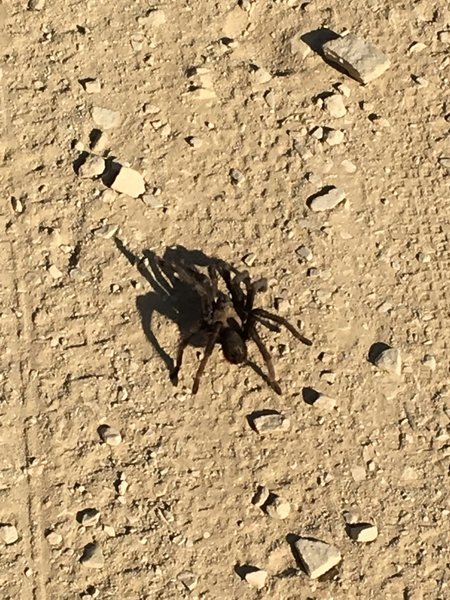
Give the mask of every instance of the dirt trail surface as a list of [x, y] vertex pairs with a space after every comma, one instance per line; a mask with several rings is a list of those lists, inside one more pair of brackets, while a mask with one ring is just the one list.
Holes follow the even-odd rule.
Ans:
[[[229, 0], [223, 2], [172, 0], [151, 7], [147, 1], [0, 1], [1, 42], [0, 123], [1, 240], [0, 585], [2, 600], [79, 598], [168, 599], [348, 599], [436, 600], [449, 598], [449, 523], [450, 413], [448, 360], [450, 237], [450, 9], [444, 1], [364, 2]], [[271, 353], [284, 394], [278, 397], [253, 370], [226, 364], [218, 347], [208, 364], [196, 397], [190, 391], [202, 348], [188, 348], [177, 388], [170, 383], [168, 367], [176, 352], [178, 330], [168, 296], [151, 276], [152, 257], [170, 252], [199, 263], [214, 256], [269, 280], [269, 290], [257, 298], [262, 307], [280, 312], [315, 342], [309, 349], [285, 332], [260, 331]], [[390, 68], [365, 87], [326, 62], [316, 44], [345, 29], [371, 42], [390, 59]], [[301, 562], [299, 552], [320, 547], [298, 537], [330, 543], [334, 568]], [[276, 410], [290, 421], [261, 434], [250, 426], [249, 414]], [[80, 166], [90, 152], [126, 167], [116, 184], [92, 176], [105, 165], [97, 159]], [[394, 350], [370, 363], [368, 354], [378, 342]], [[273, 494], [262, 508], [254, 497], [260, 485]], [[353, 522], [374, 524], [362, 533], [350, 531]], [[318, 193], [332, 189], [332, 196], [313, 205]], [[253, 359], [264, 366], [255, 346], [248, 344]]]

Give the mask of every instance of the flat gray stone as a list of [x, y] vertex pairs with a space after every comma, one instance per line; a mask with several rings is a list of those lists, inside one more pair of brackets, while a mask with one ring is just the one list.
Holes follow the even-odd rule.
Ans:
[[84, 162], [78, 169], [78, 175], [82, 178], [94, 178], [99, 176], [103, 174], [106, 167], [104, 159], [102, 157], [94, 155], [89, 155]]
[[342, 559], [341, 554], [335, 546], [322, 541], [309, 538], [301, 538], [295, 542], [295, 546], [302, 564], [309, 577], [313, 579], [317, 578], [326, 573], [339, 563]]
[[252, 417], [252, 421], [255, 428], [259, 434], [269, 433], [276, 432], [284, 432], [289, 430], [290, 426], [290, 419], [286, 417], [280, 413], [272, 413], [268, 414], [264, 414]]
[[362, 84], [366, 84], [381, 76], [390, 66], [390, 62], [388, 58], [370, 42], [358, 37], [354, 34], [350, 33], [342, 37], [330, 41], [323, 45], [323, 51], [326, 58], [342, 67], [353, 77]]
[[309, 206], [313, 212], [321, 212], [333, 209], [339, 204], [344, 201], [346, 197], [345, 192], [337, 188], [334, 187], [327, 189], [315, 196], [310, 202]]

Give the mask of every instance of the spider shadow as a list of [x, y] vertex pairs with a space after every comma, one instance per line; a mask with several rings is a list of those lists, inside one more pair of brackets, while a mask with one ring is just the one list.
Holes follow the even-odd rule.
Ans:
[[[199, 250], [189, 250], [179, 245], [167, 248], [161, 258], [151, 250], [144, 250], [141, 257], [134, 254], [119, 238], [115, 237], [114, 241], [118, 249], [125, 257], [132, 266], [136, 267], [141, 276], [150, 284], [152, 291], [136, 297], [136, 307], [140, 316], [142, 328], [146, 337], [165, 365], [170, 374], [173, 370], [175, 365], [172, 358], [159, 342], [152, 327], [153, 318], [155, 313], [162, 315], [176, 324], [179, 330], [180, 335], [184, 335], [192, 331], [201, 318], [201, 299], [193, 287], [176, 276], [175, 271], [170, 267], [171, 262], [202, 267], [223, 262], [218, 259], [208, 256]], [[199, 348], [204, 347], [206, 340], [203, 334], [199, 332], [190, 341], [190, 345]]]

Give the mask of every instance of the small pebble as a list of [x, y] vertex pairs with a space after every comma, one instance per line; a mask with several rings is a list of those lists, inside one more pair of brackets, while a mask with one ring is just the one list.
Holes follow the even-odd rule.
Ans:
[[119, 227], [118, 225], [110, 224], [106, 224], [101, 227], [97, 229], [94, 230], [95, 235], [96, 235], [105, 239], [110, 239], [114, 237], [117, 233], [119, 231]]
[[261, 434], [275, 432], [287, 432], [290, 428], [290, 419], [286, 417], [280, 413], [270, 413], [256, 416], [252, 419], [253, 424], [258, 433]]
[[322, 127], [318, 126], [316, 127], [315, 127], [311, 130], [310, 135], [319, 141], [323, 139], [324, 133], [324, 131]]
[[446, 157], [442, 157], [440, 158], [439, 159], [439, 165], [450, 172], [450, 158]]
[[99, 522], [100, 516], [100, 511], [94, 508], [86, 508], [78, 513], [77, 518], [83, 527], [88, 527], [95, 526]]
[[329, 396], [325, 394], [319, 393], [317, 397], [313, 403], [313, 407], [323, 410], [327, 411], [331, 411], [335, 408], [337, 403], [335, 398]]
[[0, 527], [0, 537], [6, 545], [10, 545], [16, 542], [19, 538], [17, 530], [15, 526], [11, 524], [2, 524]]
[[250, 253], [246, 255], [242, 259], [245, 265], [250, 267], [254, 265], [255, 262], [257, 257], [256, 254], [252, 253]]
[[426, 48], [427, 48], [427, 45], [425, 43], [419, 42], [414, 42], [409, 46], [408, 51], [411, 54], [420, 52]]
[[265, 505], [265, 510], [270, 517], [277, 519], [283, 520], [287, 518], [291, 512], [291, 508], [289, 502], [281, 497], [274, 494], [268, 497], [269, 503]]
[[294, 543], [302, 564], [306, 572], [310, 578], [315, 579], [325, 574], [340, 562], [342, 558], [338, 549], [334, 546], [323, 541], [309, 538], [301, 538]]
[[88, 568], [95, 569], [99, 569], [103, 567], [105, 563], [104, 556], [100, 546], [96, 543], [88, 543], [84, 548], [83, 553], [80, 559], [80, 563], [84, 566]]
[[427, 354], [423, 357], [422, 362], [423, 366], [433, 371], [435, 370], [437, 365], [436, 360], [434, 356], [429, 354]]
[[121, 124], [122, 120], [121, 114], [117, 111], [101, 107], [94, 106], [92, 110], [92, 117], [94, 121], [100, 128], [105, 130], [112, 129], [117, 127]]
[[264, 570], [254, 570], [246, 573], [245, 578], [246, 582], [252, 587], [256, 589], [260, 590], [264, 588], [266, 584], [268, 576], [268, 572]]
[[57, 280], [63, 277], [63, 274], [57, 266], [52, 264], [52, 265], [49, 266], [48, 271], [50, 275], [53, 279]]
[[105, 161], [102, 157], [94, 155], [89, 155], [84, 162], [78, 169], [78, 175], [82, 178], [94, 178], [99, 176], [103, 174], [106, 168]]
[[429, 263], [431, 260], [431, 256], [428, 254], [423, 252], [419, 252], [416, 257], [419, 263]]
[[256, 506], [260, 507], [264, 505], [267, 501], [270, 495], [270, 490], [265, 486], [259, 485], [256, 492], [252, 499], [252, 503]]
[[349, 536], [352, 540], [357, 541], [362, 543], [366, 543], [371, 542], [377, 539], [378, 535], [378, 529], [376, 526], [369, 523], [349, 523], [346, 527], [347, 532]]
[[338, 94], [333, 94], [325, 98], [323, 102], [323, 107], [332, 117], [337, 118], [341, 118], [345, 116], [347, 112], [342, 95]]
[[326, 382], [331, 385], [335, 383], [336, 379], [336, 373], [335, 373], [331, 371], [322, 371], [320, 374], [320, 379]]
[[375, 358], [374, 363], [380, 370], [393, 374], [398, 376], [401, 375], [402, 364], [400, 351], [395, 348], [389, 348], [384, 350]]
[[95, 79], [84, 80], [83, 86], [86, 92], [86, 93], [90, 94], [99, 93], [101, 90], [101, 84], [99, 80]]
[[242, 172], [237, 169], [233, 168], [234, 169], [231, 169], [229, 174], [230, 176], [231, 181], [234, 185], [239, 186], [245, 181], [245, 177]]
[[349, 87], [346, 84], [342, 83], [338, 83], [335, 87], [338, 92], [345, 97], [350, 97], [351, 91]]
[[357, 466], [350, 469], [352, 477], [355, 482], [360, 482], [365, 480], [366, 478], [366, 471], [364, 467], [360, 466]]
[[186, 138], [187, 141], [190, 146], [197, 149], [201, 147], [203, 144], [203, 140], [200, 138], [193, 136], [188, 136], [190, 137]]
[[334, 146], [341, 144], [344, 140], [345, 136], [344, 131], [331, 129], [326, 132], [325, 138], [325, 142], [329, 145]]
[[450, 44], [450, 30], [446, 30], [444, 31], [438, 32], [437, 36], [440, 43]]
[[357, 168], [355, 164], [349, 160], [345, 159], [341, 162], [341, 166], [343, 167], [344, 171], [350, 174], [352, 174], [356, 172], [357, 170]]
[[120, 169], [111, 185], [112, 190], [125, 194], [133, 198], [137, 198], [145, 192], [145, 182], [141, 174], [137, 171], [131, 168], [120, 165]]
[[24, 207], [23, 203], [20, 198], [17, 198], [13, 196], [11, 198], [11, 205], [12, 209], [15, 213], [19, 214], [23, 213], [24, 209]]
[[45, 5], [45, 0], [29, 0], [28, 5], [28, 10], [34, 10], [39, 11], [44, 9]]
[[180, 573], [178, 576], [178, 580], [185, 586], [188, 591], [192, 592], [197, 586], [198, 581], [198, 577], [194, 574], [186, 571], [187, 572]]
[[309, 261], [313, 259], [313, 252], [307, 247], [303, 245], [298, 248], [295, 251], [297, 255], [298, 256], [302, 259], [306, 261]]
[[167, 18], [164, 11], [160, 9], [152, 9], [146, 16], [143, 20], [143, 22], [151, 27], [159, 27], [165, 24], [167, 20]]
[[315, 195], [309, 204], [310, 209], [314, 212], [321, 212], [333, 209], [345, 200], [346, 196], [345, 192], [335, 187], [331, 187], [330, 189], [326, 188], [319, 193]]
[[109, 144], [109, 139], [108, 134], [97, 129], [91, 130], [90, 139], [90, 149], [98, 153], [104, 152], [108, 148]]
[[107, 425], [101, 425], [98, 430], [102, 441], [110, 446], [116, 446], [120, 445], [122, 441], [122, 437], [119, 431]]
[[269, 82], [272, 78], [271, 74], [266, 69], [262, 67], [257, 67], [252, 73], [252, 78], [255, 84], [264, 84]]
[[46, 537], [47, 542], [52, 546], [58, 546], [62, 543], [63, 539], [62, 535], [58, 534], [58, 533], [53, 531], [47, 534]]

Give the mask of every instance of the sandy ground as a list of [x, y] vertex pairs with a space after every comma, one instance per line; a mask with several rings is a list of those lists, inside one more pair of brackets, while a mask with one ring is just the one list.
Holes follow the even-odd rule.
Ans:
[[[35, 2], [1, 1], [0, 175], [1, 187], [1, 289], [0, 522], [16, 526], [18, 539], [9, 545], [0, 540], [1, 599], [122, 598], [128, 600], [191, 598], [217, 599], [338, 600], [349, 598], [411, 600], [449, 599], [449, 433], [448, 358], [450, 235], [449, 171], [438, 160], [449, 155], [449, 43], [450, 11], [445, 2], [311, 1], [290, 0], [237, 2], [166, 0], [156, 21], [144, 0]], [[257, 298], [264, 308], [279, 311], [315, 341], [312, 349], [301, 345], [286, 332], [264, 334], [285, 394], [277, 397], [254, 371], [226, 364], [218, 348], [210, 360], [197, 397], [189, 393], [200, 350], [189, 347], [177, 389], [170, 383], [167, 365], [175, 354], [178, 331], [162, 296], [129, 258], [164, 254], [172, 248], [192, 261], [216, 256], [243, 269], [243, 257], [253, 252], [252, 277], [268, 277], [271, 289]], [[117, 157], [144, 175], [148, 191], [145, 201], [107, 190], [101, 181], [77, 177], [72, 163], [88, 147], [94, 105], [118, 111], [122, 122], [110, 130], [105, 155]], [[365, 87], [333, 68], [299, 41], [300, 36], [321, 28], [348, 30], [368, 39], [388, 55], [393, 65], [383, 76]], [[344, 561], [322, 580], [311, 580], [299, 568], [288, 541], [295, 535], [315, 537], [338, 546]], [[291, 430], [260, 436], [249, 427], [247, 415], [266, 408], [280, 411], [291, 419]], [[284, 521], [272, 518], [251, 502], [257, 486], [263, 484], [289, 501], [292, 511]], [[380, 371], [366, 359], [371, 346], [380, 341], [401, 350], [402, 374], [398, 377]], [[329, 212], [314, 213], [306, 200], [327, 184], [344, 189], [347, 201]], [[352, 541], [345, 532], [345, 510], [379, 527], [378, 539], [368, 545]], [[315, 100], [342, 82], [348, 87], [345, 116], [335, 120]], [[255, 590], [237, 574], [242, 565], [255, 566], [269, 573], [264, 590]], [[327, 411], [304, 402], [307, 387], [334, 397], [337, 407]], [[345, 131], [344, 141], [332, 147], [309, 134], [319, 126]], [[105, 562], [96, 570], [80, 563], [86, 544], [97, 543]], [[101, 442], [97, 428], [105, 423], [121, 431], [122, 443], [113, 447]], [[214, 90], [216, 98], [200, 100], [190, 90], [198, 84]], [[115, 225], [122, 247], [95, 230]], [[97, 509], [100, 517], [82, 526], [80, 510]], [[90, 94], [79, 81], [91, 78], [102, 86]], [[295, 253], [302, 244], [312, 251], [309, 261]], [[231, 168], [244, 175], [238, 186], [230, 180]], [[357, 166], [353, 174], [343, 169], [343, 159]], [[191, 135], [202, 142], [193, 148], [185, 139]]]

